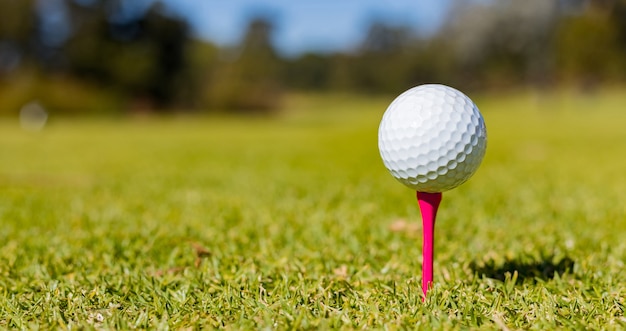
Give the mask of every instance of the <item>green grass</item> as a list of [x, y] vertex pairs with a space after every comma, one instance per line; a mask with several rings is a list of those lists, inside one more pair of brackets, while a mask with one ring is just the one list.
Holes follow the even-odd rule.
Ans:
[[183, 118], [112, 121], [53, 120], [39, 133], [23, 132], [12, 118], [0, 123], [0, 328], [66, 328], [127, 329], [131, 328], [326, 329], [626, 329], [625, 303], [626, 159], [626, 94], [611, 91], [587, 96], [567, 93], [540, 95], [530, 93], [496, 97], [475, 97], [487, 121], [489, 143], [486, 158], [475, 177], [459, 188], [444, 194], [436, 230], [435, 285], [426, 302], [421, 302], [421, 225], [414, 193], [397, 183], [385, 170], [377, 152], [377, 126], [389, 98], [295, 97], [279, 119]]

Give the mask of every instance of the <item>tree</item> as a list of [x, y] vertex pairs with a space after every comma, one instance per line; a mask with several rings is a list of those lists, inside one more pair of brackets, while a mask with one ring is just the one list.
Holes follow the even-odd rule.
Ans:
[[559, 26], [555, 49], [559, 73], [564, 80], [571, 81], [580, 81], [586, 86], [591, 86], [603, 80], [610, 79], [622, 79], [626, 78], [623, 73], [624, 67], [623, 52], [626, 48], [620, 42], [620, 20], [612, 20], [608, 8], [599, 6], [593, 7], [579, 15], [572, 15], [562, 20]]
[[[64, 53], [67, 57], [68, 71], [82, 78], [91, 80], [129, 94], [130, 98], [141, 98], [158, 109], [162, 109], [186, 102], [176, 99], [180, 89], [189, 88], [183, 75], [186, 67], [186, 48], [190, 38], [190, 32], [186, 22], [180, 19], [163, 14], [160, 3], [155, 3], [145, 12], [134, 15], [123, 15], [123, 6], [116, 6], [120, 0], [100, 0], [88, 5], [70, 2], [70, 12], [75, 32], [64, 47]], [[122, 17], [114, 20], [112, 16]]]
[[442, 30], [440, 38], [448, 40], [457, 59], [457, 67], [454, 71], [462, 73], [461, 84], [479, 86], [506, 86], [527, 83], [540, 84], [552, 75], [552, 60], [551, 45], [554, 39], [556, 24], [558, 20], [558, 0], [531, 0], [522, 2], [513, 0], [456, 5], [447, 24]]
[[36, 29], [36, 17], [33, 9], [34, 5], [34, 0], [2, 0], [0, 3], [0, 78], [17, 68], [20, 63], [31, 56], [31, 48], [32, 42]]
[[383, 22], [374, 21], [370, 26], [366, 36], [358, 50], [357, 57], [353, 64], [354, 71], [351, 73], [358, 90], [372, 92], [387, 92], [394, 93], [404, 89], [410, 84], [414, 73], [412, 69], [413, 59], [420, 50], [420, 43], [407, 26], [393, 26]]
[[306, 53], [292, 60], [288, 60], [281, 80], [287, 85], [292, 88], [297, 89], [315, 90], [320, 91], [330, 88], [331, 70], [332, 62], [330, 56], [312, 53]]
[[211, 103], [213, 107], [217, 108], [249, 112], [267, 112], [275, 110], [279, 107], [282, 88], [280, 82], [282, 63], [275, 50], [271, 40], [273, 28], [272, 23], [264, 18], [258, 18], [251, 21], [242, 42], [235, 51], [236, 54], [233, 59], [223, 64], [222, 69], [218, 72], [211, 89]]

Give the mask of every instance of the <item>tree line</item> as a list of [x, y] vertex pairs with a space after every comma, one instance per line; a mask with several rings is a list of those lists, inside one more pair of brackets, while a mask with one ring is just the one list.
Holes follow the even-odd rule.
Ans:
[[545, 0], [478, 2], [457, 1], [444, 25], [434, 34], [422, 35], [408, 27], [377, 21], [372, 22], [364, 38], [355, 49], [328, 54], [310, 52], [293, 57], [282, 56], [271, 43], [275, 24], [269, 19], [261, 17], [252, 20], [239, 44], [231, 47], [219, 47], [209, 41], [197, 40], [184, 18], [174, 16], [159, 2], [144, 3], [119, 0], [1, 0], [0, 5], [0, 113], [9, 114], [28, 101], [37, 100], [53, 111], [74, 114], [144, 111], [168, 112], [179, 111], [268, 112], [279, 108], [283, 94], [299, 90], [323, 92], [385, 93], [396, 94], [411, 86], [429, 82], [446, 83], [466, 90], [489, 89], [506, 89], [530, 86], [543, 89], [568, 84], [590, 90], [605, 83], [623, 84], [626, 80], [626, 0]]

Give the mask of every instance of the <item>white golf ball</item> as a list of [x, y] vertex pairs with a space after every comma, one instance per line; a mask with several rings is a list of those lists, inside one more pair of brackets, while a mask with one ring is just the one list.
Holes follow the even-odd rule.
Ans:
[[385, 166], [396, 179], [410, 188], [420, 192], [436, 193], [450, 190], [465, 182], [475, 173], [483, 158], [486, 148], [486, 129], [483, 117], [471, 99], [461, 92], [445, 85], [428, 84], [411, 88], [396, 98], [385, 111], [379, 128], [378, 137], [379, 150]]

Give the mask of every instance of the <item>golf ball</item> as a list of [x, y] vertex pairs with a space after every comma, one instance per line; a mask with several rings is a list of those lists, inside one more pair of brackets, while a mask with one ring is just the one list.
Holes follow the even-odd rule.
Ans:
[[378, 143], [381, 157], [386, 167], [397, 180], [415, 191], [433, 193], [447, 191], [467, 181], [475, 172], [482, 161], [486, 148], [486, 129], [483, 117], [471, 99], [461, 92], [445, 85], [429, 84], [411, 88], [396, 98], [385, 111], [378, 131]]

